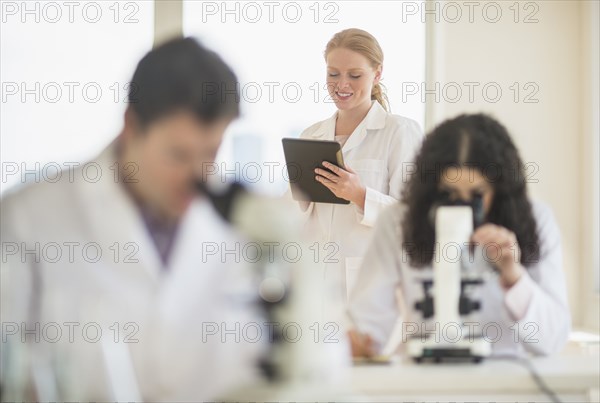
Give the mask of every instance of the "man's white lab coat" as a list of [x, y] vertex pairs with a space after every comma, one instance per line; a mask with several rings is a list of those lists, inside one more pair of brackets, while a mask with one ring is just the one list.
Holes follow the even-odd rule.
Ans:
[[40, 400], [101, 401], [119, 400], [170, 401], [201, 401], [214, 398], [232, 386], [253, 379], [259, 343], [246, 340], [241, 330], [244, 325], [259, 320], [251, 308], [254, 289], [249, 266], [229, 255], [224, 257], [219, 251], [243, 241], [217, 214], [207, 199], [195, 199], [179, 224], [168, 266], [164, 267], [138, 210], [115, 175], [114, 143], [93, 161], [71, 172], [63, 172], [59, 181], [30, 185], [2, 200], [2, 265], [3, 383], [6, 393], [18, 393], [23, 384], [34, 385]]

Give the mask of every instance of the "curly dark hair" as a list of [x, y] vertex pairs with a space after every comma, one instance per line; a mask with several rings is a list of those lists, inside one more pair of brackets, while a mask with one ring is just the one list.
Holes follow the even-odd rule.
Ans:
[[431, 264], [434, 252], [435, 232], [433, 223], [430, 217], [430, 211], [440, 195], [438, 188], [441, 175], [447, 167], [465, 165], [477, 169], [493, 187], [494, 193], [491, 207], [484, 220], [504, 227], [515, 233], [521, 252], [521, 264], [528, 266], [539, 259], [539, 244], [536, 223], [527, 194], [524, 166], [518, 152], [505, 127], [493, 118], [484, 114], [466, 114], [445, 121], [435, 128], [425, 139], [415, 161], [415, 169], [404, 189], [402, 197], [406, 210], [401, 223], [403, 236], [403, 246], [412, 266], [419, 268]]

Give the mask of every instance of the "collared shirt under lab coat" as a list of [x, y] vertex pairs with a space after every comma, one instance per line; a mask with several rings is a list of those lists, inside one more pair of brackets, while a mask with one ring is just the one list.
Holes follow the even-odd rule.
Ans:
[[[570, 330], [570, 315], [567, 302], [566, 287], [562, 266], [562, 256], [559, 230], [549, 207], [535, 201], [532, 206], [538, 230], [540, 245], [540, 259], [527, 268], [522, 277], [508, 291], [502, 288], [495, 273], [484, 258], [475, 259], [474, 265], [483, 277], [485, 284], [474, 288], [472, 296], [481, 302], [481, 311], [460, 318], [470, 323], [475, 332], [483, 333], [492, 344], [492, 350], [495, 355], [519, 355], [526, 351], [535, 354], [549, 354], [559, 351], [567, 341]], [[431, 319], [423, 322], [421, 312], [415, 310], [415, 303], [425, 297], [421, 280], [434, 278], [431, 266], [419, 269], [409, 266], [408, 255], [402, 250], [402, 235], [400, 225], [405, 209], [402, 204], [390, 207], [380, 215], [372, 241], [366, 254], [350, 299], [348, 312], [356, 328], [372, 337], [382, 351], [395, 329], [401, 329], [401, 341], [429, 330], [443, 340], [442, 330], [437, 330]], [[402, 297], [401, 301], [396, 300], [398, 287]], [[396, 325], [401, 314], [403, 323]], [[406, 310], [400, 313], [400, 307]]]
[[[344, 163], [356, 172], [366, 189], [364, 211], [353, 203], [347, 205], [320, 203], [310, 203], [306, 213], [308, 217], [307, 226], [310, 238], [317, 242], [316, 247], [312, 252], [323, 267], [325, 280], [331, 289], [333, 299], [345, 303], [372, 232], [372, 228], [381, 210], [399, 200], [406, 175], [412, 171], [410, 166], [422, 141], [422, 132], [417, 123], [413, 120], [386, 112], [378, 102], [372, 100], [372, 105], [367, 115], [350, 136], [342, 148]], [[302, 132], [301, 138], [334, 141], [337, 110], [332, 117], [311, 126]]]
[[[7, 389], [18, 388], [17, 381], [35, 382], [41, 400], [101, 401], [128, 400], [161, 401], [200, 401], [214, 398], [230, 387], [254, 379], [260, 343], [251, 342], [240, 336], [240, 326], [260, 320], [250, 303], [255, 289], [249, 266], [213, 250], [244, 240], [221, 219], [208, 201], [200, 198], [194, 200], [179, 225], [168, 267], [164, 267], [138, 210], [115, 177], [114, 144], [83, 170], [62, 173], [61, 180], [30, 185], [1, 201], [3, 250], [16, 245], [18, 252], [8, 249], [2, 263], [2, 324], [25, 322], [30, 330], [40, 325], [41, 343], [32, 335], [27, 336], [28, 343], [20, 343], [21, 332], [7, 338], [2, 350], [3, 386]], [[52, 341], [57, 326], [62, 332], [56, 343]], [[76, 323], [71, 340], [67, 323]], [[96, 341], [98, 327], [102, 333]]]

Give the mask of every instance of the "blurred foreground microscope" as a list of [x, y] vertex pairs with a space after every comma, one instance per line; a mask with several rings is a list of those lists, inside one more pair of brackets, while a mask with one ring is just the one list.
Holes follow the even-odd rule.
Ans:
[[[346, 357], [347, 352], [343, 348], [344, 339], [331, 345], [315, 339], [314, 324], [319, 322], [323, 308], [322, 297], [318, 285], [324, 283], [309, 253], [301, 253], [297, 261], [270, 254], [267, 245], [295, 243], [304, 251], [308, 250], [299, 238], [302, 225], [300, 217], [290, 210], [289, 202], [257, 195], [247, 190], [241, 184], [235, 183], [217, 188], [204, 183], [197, 183], [198, 190], [207, 195], [223, 218], [250, 240], [264, 247], [261, 260], [257, 262], [259, 303], [265, 315], [265, 322], [282, 324], [293, 323], [303, 331], [303, 336], [291, 341], [283, 335], [281, 326], [275, 329], [263, 358], [259, 364], [264, 376], [264, 382], [244, 387], [218, 399], [224, 401], [284, 401], [337, 400], [344, 397], [338, 389], [334, 389], [331, 377], [340, 372], [335, 357]], [[337, 338], [343, 338], [341, 330], [337, 332]], [[339, 365], [344, 365], [341, 359]]]

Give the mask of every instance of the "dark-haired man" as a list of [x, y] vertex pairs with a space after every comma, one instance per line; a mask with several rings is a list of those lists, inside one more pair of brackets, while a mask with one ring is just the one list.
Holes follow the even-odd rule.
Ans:
[[247, 302], [252, 296], [249, 269], [240, 258], [220, 251], [242, 241], [219, 217], [209, 202], [196, 193], [192, 184], [204, 177], [203, 168], [214, 161], [226, 127], [238, 115], [239, 99], [234, 72], [216, 55], [192, 39], [177, 39], [152, 50], [140, 61], [133, 76], [123, 128], [116, 140], [95, 159], [56, 181], [25, 186], [2, 200], [2, 400], [99, 401], [117, 400], [172, 401], [212, 399], [236, 384], [253, 378], [257, 345], [240, 336], [242, 326], [256, 319]]

